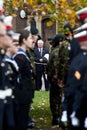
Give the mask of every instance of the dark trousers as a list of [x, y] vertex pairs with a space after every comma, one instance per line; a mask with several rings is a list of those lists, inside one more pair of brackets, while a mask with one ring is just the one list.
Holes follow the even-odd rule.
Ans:
[[13, 102], [8, 103], [7, 101], [6, 105], [3, 101], [4, 100], [0, 100], [0, 130], [4, 129], [5, 130], [14, 130], [15, 128], [14, 116], [13, 107]]
[[50, 84], [50, 107], [52, 114], [52, 116], [54, 120], [60, 117], [61, 113], [61, 90], [58, 86], [58, 85], [53, 82]]
[[3, 100], [0, 99], [0, 130], [3, 130], [3, 125], [4, 113], [4, 109], [5, 105], [3, 101]]
[[68, 107], [67, 113], [68, 111], [67, 115], [68, 114], [69, 125], [68, 130], [86, 130], [84, 127], [84, 118], [86, 114], [80, 110], [78, 110], [78, 112], [76, 114], [77, 119], [78, 118], [80, 122], [79, 121], [79, 126], [74, 127], [76, 126], [72, 126], [71, 122], [71, 118], [70, 117], [72, 113], [72, 108], [73, 102], [73, 98], [70, 98], [69, 96], [69, 99], [68, 104], [69, 102]]
[[36, 67], [36, 90], [40, 90], [42, 85], [42, 75], [44, 79], [45, 89], [45, 90], [49, 90], [49, 83], [45, 72], [44, 67], [43, 65], [39, 65], [37, 66]]
[[27, 130], [27, 128], [29, 117], [29, 104], [18, 104], [18, 109], [17, 114], [18, 112], [17, 117], [18, 121], [17, 123], [18, 127], [17, 125], [18, 129], [19, 130]]

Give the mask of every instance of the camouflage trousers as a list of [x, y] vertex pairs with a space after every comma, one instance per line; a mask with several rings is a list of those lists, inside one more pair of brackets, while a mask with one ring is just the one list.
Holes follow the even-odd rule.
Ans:
[[50, 90], [50, 107], [52, 115], [52, 117], [57, 119], [58, 118], [61, 116], [61, 88], [59, 88], [59, 86], [57, 84], [53, 83], [49, 84], [51, 85]]

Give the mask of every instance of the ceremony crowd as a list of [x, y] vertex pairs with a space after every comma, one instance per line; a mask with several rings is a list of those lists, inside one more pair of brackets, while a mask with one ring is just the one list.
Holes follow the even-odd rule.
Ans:
[[45, 91], [49, 91], [49, 98], [50, 108], [52, 115], [52, 126], [57, 125], [63, 129], [67, 127], [68, 130], [86, 130], [87, 128], [87, 88], [87, 67], [86, 63], [87, 59], [87, 7], [76, 12], [76, 16], [78, 20], [79, 28], [76, 27], [76, 23], [74, 27], [71, 27], [70, 23], [68, 22], [65, 24], [63, 29], [64, 31], [63, 33], [59, 33], [55, 36], [51, 38], [48, 38], [49, 44], [49, 49], [40, 35], [36, 27], [28, 27], [21, 30], [19, 34], [15, 33], [12, 29], [12, 16], [5, 16], [2, 8], [0, 11], [0, 130], [28, 130], [35, 127], [35, 123], [30, 114], [31, 104], [32, 106], [35, 91], [41, 91], [42, 83], [42, 76], [43, 76], [45, 88]]

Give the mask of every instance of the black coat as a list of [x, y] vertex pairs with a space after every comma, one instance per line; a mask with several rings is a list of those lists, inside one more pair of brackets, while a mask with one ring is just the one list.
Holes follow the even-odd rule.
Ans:
[[20, 79], [20, 83], [18, 88], [16, 88], [15, 93], [17, 95], [15, 95], [19, 103], [24, 104], [32, 102], [32, 96], [33, 98], [32, 93], [32, 79], [30, 78], [32, 78], [30, 62], [27, 58], [26, 55], [22, 54], [19, 54], [14, 57], [14, 58], [17, 63], [19, 67]]
[[69, 54], [70, 61], [69, 62], [71, 63], [74, 57], [78, 55], [81, 51], [80, 46], [76, 38], [73, 38], [71, 42], [71, 43], [70, 47], [71, 45], [70, 56]]
[[[4, 57], [5, 55], [0, 53], [0, 90], [5, 90], [3, 89], [11, 88], [10, 80], [11, 82], [10, 78], [10, 74], [12, 73], [12, 70], [7, 62], [6, 63]], [[9, 72], [9, 73], [8, 74], [8, 72]]]
[[[67, 82], [65, 87], [64, 92], [65, 98], [63, 102], [63, 107], [61, 108], [68, 110], [69, 114], [70, 114], [74, 111], [76, 111], [77, 112], [80, 108], [82, 100], [82, 93], [83, 95], [82, 91], [84, 87], [84, 91], [85, 90], [86, 84], [85, 82], [87, 78], [86, 79], [85, 75], [87, 71], [87, 51], [81, 50], [82, 52], [77, 55], [73, 60], [70, 66], [68, 76]], [[87, 91], [84, 92], [86, 92], [86, 96], [87, 95]], [[77, 75], [76, 73], [77, 71]], [[85, 83], [85, 87], [84, 85]]]

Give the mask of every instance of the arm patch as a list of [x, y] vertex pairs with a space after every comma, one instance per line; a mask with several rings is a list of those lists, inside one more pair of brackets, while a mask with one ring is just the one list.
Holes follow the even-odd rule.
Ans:
[[80, 72], [79, 71], [75, 71], [74, 75], [77, 80], [80, 80], [81, 76]]

